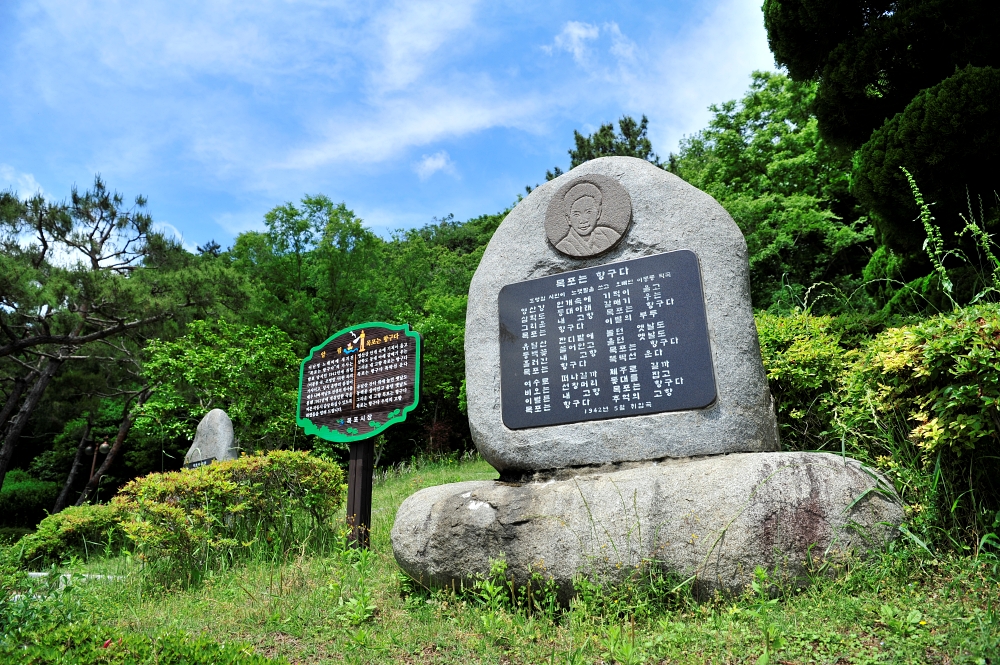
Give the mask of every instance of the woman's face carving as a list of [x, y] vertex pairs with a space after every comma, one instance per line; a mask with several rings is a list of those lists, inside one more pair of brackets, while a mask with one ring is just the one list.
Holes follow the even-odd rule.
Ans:
[[578, 199], [571, 205], [569, 217], [570, 223], [580, 236], [587, 236], [593, 231], [600, 216], [600, 207], [592, 197], [585, 196]]

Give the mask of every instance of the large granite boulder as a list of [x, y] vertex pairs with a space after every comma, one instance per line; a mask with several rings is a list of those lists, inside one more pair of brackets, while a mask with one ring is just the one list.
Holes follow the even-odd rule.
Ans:
[[[761, 359], [749, 292], [747, 246], [737, 224], [713, 198], [675, 176], [638, 158], [612, 157], [593, 160], [534, 190], [504, 219], [487, 248], [470, 286], [465, 342], [469, 423], [479, 452], [506, 477], [522, 472], [579, 466], [730, 453], [778, 450], [778, 439], [774, 409]], [[700, 266], [718, 399], [706, 408], [555, 425], [540, 428], [508, 429], [501, 414], [499, 292], [506, 285], [535, 278], [682, 249], [694, 251]], [[605, 193], [605, 212], [614, 208], [619, 239], [593, 256], [574, 256], [558, 249], [546, 232], [546, 215], [551, 202], [580, 178], [594, 180], [588, 187], [602, 187], [609, 178], [623, 187], [628, 196]], [[631, 205], [631, 226], [623, 215]]]
[[824, 453], [752, 453], [666, 461], [623, 469], [585, 473], [569, 471], [550, 479], [520, 484], [497, 481], [464, 482], [423, 489], [403, 501], [391, 533], [396, 562], [410, 575], [426, 583], [449, 585], [489, 573], [491, 559], [504, 558], [515, 581], [523, 585], [534, 570], [556, 580], [564, 598], [571, 594], [574, 576], [586, 573], [613, 583], [644, 562], [654, 562], [686, 579], [695, 575], [698, 593], [742, 591], [759, 565], [778, 577], [804, 582], [808, 566], [847, 554], [862, 554], [894, 538], [904, 513], [893, 488], [876, 473], [854, 460]]
[[237, 459], [240, 453], [235, 445], [234, 431], [232, 421], [223, 409], [213, 409], [206, 414], [197, 426], [195, 438], [184, 459], [184, 464], [189, 465]]

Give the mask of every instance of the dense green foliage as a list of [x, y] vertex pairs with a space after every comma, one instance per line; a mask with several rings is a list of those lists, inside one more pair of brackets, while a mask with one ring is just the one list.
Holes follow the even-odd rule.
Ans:
[[325, 196], [305, 196], [299, 205], [287, 203], [276, 207], [265, 215], [266, 231], [241, 233], [232, 248], [214, 263], [229, 264], [251, 281], [250, 302], [242, 317], [250, 322], [274, 326], [293, 336], [299, 353], [319, 344], [339, 329], [362, 320], [381, 304], [384, 281], [371, 279], [383, 270], [384, 242], [363, 226], [362, 222], [343, 203], [335, 204]]
[[910, 170], [928, 200], [933, 201], [935, 216], [946, 236], [950, 238], [965, 226], [961, 216], [979, 212], [982, 203], [993, 208], [997, 174], [1000, 170], [1000, 103], [1000, 69], [969, 66], [939, 83], [919, 92], [906, 107], [879, 127], [857, 153], [854, 162], [853, 191], [867, 209], [876, 214], [883, 244], [910, 253], [920, 251], [923, 236], [912, 227], [919, 212], [901, 168]]
[[[873, 459], [893, 469], [903, 483], [901, 489], [918, 490], [906, 497], [909, 502], [930, 511], [921, 521], [927, 526], [974, 541], [1000, 526], [1000, 412], [1000, 308], [992, 305], [967, 308], [880, 333], [865, 347], [852, 372], [844, 380], [841, 415], [843, 432]], [[924, 485], [928, 493], [919, 496]]]
[[[3, 403], [0, 407], [0, 481], [9, 468], [27, 466], [35, 457], [51, 448], [54, 439], [74, 420], [94, 421], [103, 409], [102, 397], [120, 400], [115, 434], [129, 430], [131, 405], [148, 389], [139, 382], [140, 349], [145, 338], [170, 336], [187, 320], [210, 317], [239, 306], [244, 298], [239, 274], [194, 256], [156, 231], [140, 195], [130, 207], [98, 177], [90, 190], [80, 193], [74, 188], [69, 201], [56, 203], [37, 195], [23, 201], [6, 192], [0, 202], [0, 383], [3, 387]], [[130, 448], [117, 445], [103, 458], [87, 494], [95, 494], [101, 481], [132, 474], [121, 452]], [[62, 478], [72, 491], [91, 480], [90, 475], [68, 470], [74, 453], [58, 455], [44, 466], [66, 469]], [[79, 495], [73, 491], [70, 503]]]
[[939, 542], [945, 533], [955, 540], [974, 544], [1000, 527], [1000, 351], [1000, 305], [981, 305], [924, 319], [910, 325], [888, 328], [871, 337], [850, 335], [850, 320], [799, 314], [783, 317], [760, 312], [757, 322], [765, 366], [777, 405], [783, 446], [793, 449], [840, 451], [882, 468], [893, 477], [903, 498], [917, 514], [911, 527], [930, 542]]
[[[422, 403], [406, 422], [387, 431], [381, 450], [388, 461], [397, 461], [421, 450], [435, 452], [466, 449], [471, 443], [460, 397], [464, 380], [464, 325], [468, 286], [487, 242], [505, 214], [485, 215], [460, 224], [449, 216], [419, 229], [398, 233], [387, 241], [373, 234], [342, 204], [333, 204], [328, 198], [307, 196], [297, 205], [287, 203], [272, 210], [265, 219], [269, 231], [242, 233], [231, 250], [212, 259], [249, 277], [251, 302], [238, 318], [248, 324], [275, 326], [289, 335], [298, 358], [343, 327], [366, 321], [409, 324], [423, 336]], [[335, 453], [339, 448], [313, 440], [319, 450]]]
[[960, 228], [957, 214], [968, 211], [967, 193], [977, 209], [980, 198], [990, 208], [991, 225], [997, 214], [993, 192], [1000, 138], [997, 132], [1000, 110], [996, 67], [1000, 67], [1000, 46], [994, 37], [1000, 29], [1000, 6], [989, 0], [906, 0], [889, 3], [881, 0], [765, 0], [764, 11], [770, 46], [778, 63], [786, 66], [794, 80], [819, 82], [813, 106], [823, 137], [848, 150], [860, 149], [851, 171], [856, 194], [876, 217], [883, 244], [905, 254], [919, 253], [923, 237], [906, 181], [900, 175], [898, 166], [909, 168], [936, 204], [936, 216], [945, 229]]
[[339, 466], [327, 460], [299, 451], [272, 451], [264, 455], [242, 456], [238, 459], [182, 471], [147, 475], [124, 486], [112, 502], [120, 516], [120, 526], [130, 541], [135, 554], [150, 567], [157, 579], [190, 583], [206, 571], [249, 557], [258, 547], [273, 548], [277, 551], [328, 541], [336, 533], [338, 513], [344, 498], [343, 474]]
[[137, 431], [157, 440], [186, 442], [192, 440], [198, 423], [210, 410], [217, 408], [225, 410], [234, 423], [238, 446], [250, 452], [295, 444], [300, 432], [294, 423], [297, 406], [297, 374], [299, 359], [293, 350], [292, 340], [286, 333], [274, 327], [243, 326], [222, 321], [212, 324], [206, 321], [194, 321], [189, 324], [185, 335], [173, 340], [151, 340], [145, 349], [146, 359], [143, 365], [143, 378], [157, 389], [143, 407], [136, 423]]
[[118, 506], [111, 504], [88, 504], [77, 507], [71, 506], [40, 521], [34, 532], [24, 536], [7, 550], [6, 557], [22, 566], [38, 569], [53, 564], [57, 564], [75, 557], [87, 558], [90, 554], [111, 554], [119, 552], [124, 542], [124, 535], [120, 527], [122, 516]]
[[57, 483], [40, 480], [21, 470], [13, 470], [4, 477], [2, 489], [0, 489], [0, 514], [4, 515], [6, 524], [25, 526], [32, 526], [38, 523], [52, 507], [60, 488]]
[[679, 153], [670, 155], [667, 169], [714, 196], [734, 218], [747, 239], [754, 307], [786, 311], [806, 301], [824, 309], [843, 307], [843, 295], [857, 286], [859, 273], [869, 259], [872, 235], [848, 190], [849, 157], [832, 149], [819, 135], [816, 118], [809, 111], [815, 95], [816, 85], [796, 82], [781, 74], [754, 72], [749, 92], [742, 99], [711, 106], [713, 116], [707, 128], [682, 141]]
[[[51, 447], [33, 457], [28, 467], [30, 473], [42, 480], [64, 484], [78, 454], [82, 468], [78, 469], [77, 487], [88, 476], [94, 460], [93, 455], [85, 452], [88, 447], [115, 439], [126, 404], [121, 397], [98, 397], [94, 399], [87, 399], [72, 411], [81, 415], [68, 419], [53, 437]], [[165, 462], [181, 458], [190, 444], [188, 440], [174, 441], [146, 434], [143, 430], [134, 429], [129, 432], [128, 446], [120, 460], [103, 480], [101, 498], [107, 498], [115, 488], [136, 475], [162, 470]], [[98, 452], [98, 464], [104, 456]], [[63, 387], [56, 385], [53, 392]], [[80, 452], [81, 442], [84, 450]]]
[[994, 38], [1000, 26], [1000, 9], [988, 0], [896, 0], [765, 0], [763, 8], [769, 43], [776, 60], [797, 80], [820, 80], [816, 112], [824, 135], [854, 147], [864, 143], [875, 129], [901, 110], [922, 90], [933, 86], [967, 65], [994, 66], [1000, 63], [1000, 47]]
[[762, 355], [779, 422], [779, 433], [784, 448], [795, 450], [810, 450], [822, 448], [830, 439], [836, 437], [834, 430], [834, 416], [836, 409], [836, 390], [847, 363], [841, 337], [830, 316], [812, 316], [801, 311], [784, 317], [760, 311], [755, 318]]

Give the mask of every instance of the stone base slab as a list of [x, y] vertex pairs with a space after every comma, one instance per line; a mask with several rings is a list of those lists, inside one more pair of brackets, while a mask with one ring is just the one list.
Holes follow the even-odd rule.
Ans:
[[556, 581], [564, 598], [571, 596], [573, 578], [583, 573], [614, 583], [645, 562], [653, 562], [685, 579], [693, 577], [699, 596], [713, 592], [738, 593], [749, 583], [758, 565], [781, 579], [805, 582], [811, 565], [815, 570], [823, 561], [879, 549], [896, 536], [903, 517], [902, 504], [889, 483], [877, 473], [854, 460], [828, 453], [747, 453], [667, 461], [622, 470], [585, 473], [566, 479], [516, 483], [473, 481], [426, 488], [405, 499], [397, 514], [391, 536], [396, 560], [406, 573], [426, 584], [445, 585], [467, 582], [490, 571], [490, 560], [504, 558], [516, 582], [524, 584], [534, 570]]

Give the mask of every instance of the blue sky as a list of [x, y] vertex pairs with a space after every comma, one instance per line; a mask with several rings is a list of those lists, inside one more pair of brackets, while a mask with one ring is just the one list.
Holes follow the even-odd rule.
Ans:
[[680, 138], [705, 126], [708, 105], [741, 96], [754, 69], [773, 69], [758, 0], [585, 3], [578, 2], [444, 1], [383, 2], [308, 0], [140, 0], [2, 0], [0, 12], [0, 188], [64, 199], [74, 183], [84, 189], [97, 173], [128, 197], [145, 194], [155, 219], [179, 235], [190, 249], [213, 238], [227, 247], [241, 231], [262, 228], [263, 213], [281, 203], [319, 192], [344, 202], [378, 233], [418, 226], [453, 212], [458, 220], [503, 210], [554, 166], [567, 167], [574, 128], [587, 133], [623, 114], [648, 115], [654, 149], [663, 157], [676, 149]]

